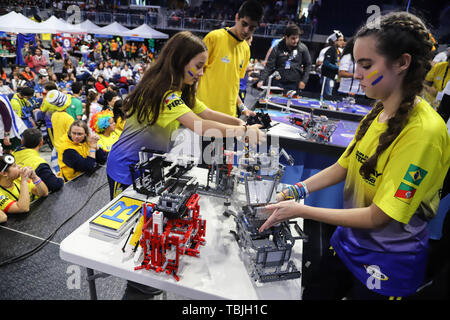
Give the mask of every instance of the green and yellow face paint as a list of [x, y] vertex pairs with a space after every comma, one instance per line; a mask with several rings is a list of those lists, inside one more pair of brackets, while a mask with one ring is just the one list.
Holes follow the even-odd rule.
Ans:
[[[377, 77], [376, 78], [371, 84], [373, 86], [380, 82], [383, 78], [383, 75], [381, 75]], [[379, 71], [377, 70], [376, 70], [372, 72], [367, 76], [367, 79], [370, 79], [375, 76], [378, 75]]]

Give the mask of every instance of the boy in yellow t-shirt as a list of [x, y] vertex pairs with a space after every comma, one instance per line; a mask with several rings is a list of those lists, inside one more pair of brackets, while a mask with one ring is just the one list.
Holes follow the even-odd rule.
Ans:
[[53, 128], [54, 146], [57, 152], [59, 152], [61, 141], [67, 134], [69, 127], [73, 123], [74, 119], [71, 115], [66, 112], [66, 110], [71, 104], [71, 95], [61, 92], [57, 90], [50, 90], [47, 94], [44, 101], [48, 107], [50, 112], [52, 112], [51, 120]]
[[424, 86], [424, 97], [433, 107], [437, 107], [438, 104], [436, 100], [438, 93], [443, 91], [446, 85], [450, 78], [449, 65], [449, 61], [444, 61], [446, 62], [441, 62], [434, 65], [428, 73], [425, 79]]
[[243, 3], [235, 17], [235, 26], [228, 28], [214, 30], [207, 34], [203, 40], [208, 48], [208, 58], [205, 68], [204, 74], [199, 81], [197, 92], [198, 99], [205, 103], [210, 109], [232, 116], [236, 117], [238, 107], [245, 116], [252, 115], [252, 112], [245, 108], [239, 96], [239, 85], [240, 79], [244, 77], [250, 58], [250, 50], [249, 46], [245, 40], [251, 37], [253, 33], [259, 24], [263, 14], [262, 6], [256, 1], [251, 0]]

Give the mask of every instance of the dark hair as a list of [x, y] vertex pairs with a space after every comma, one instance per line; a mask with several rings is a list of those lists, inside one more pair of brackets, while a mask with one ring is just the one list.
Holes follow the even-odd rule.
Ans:
[[114, 116], [113, 117], [116, 123], [119, 117], [123, 119], [123, 120], [125, 119], [125, 115], [122, 109], [123, 104], [123, 100], [121, 99], [117, 99], [114, 104], [113, 108], [113, 112]]
[[299, 35], [301, 34], [301, 30], [300, 29], [297, 25], [293, 24], [288, 24], [286, 28], [284, 34], [287, 37], [289, 37], [293, 35]]
[[44, 84], [44, 88], [47, 92], [52, 90], [56, 90], [58, 89], [56, 84], [52, 81], [49, 81]]
[[86, 121], [89, 121], [90, 109], [90, 107], [93, 101], [97, 98], [98, 94], [95, 90], [91, 90], [90, 88], [86, 97], [85, 112], [85, 114], [88, 120]]
[[346, 45], [343, 50], [342, 56], [349, 54], [351, 54], [352, 61], [353, 59], [354, 61], [353, 50], [355, 42], [355, 37], [354, 37], [347, 41]]
[[[426, 27], [420, 19], [412, 14], [404, 12], [394, 12], [381, 17], [380, 28], [371, 28], [367, 25], [361, 28], [355, 36], [355, 41], [359, 38], [371, 36], [377, 40], [376, 49], [379, 54], [385, 57], [388, 64], [393, 62], [406, 53], [411, 54], [411, 61], [408, 69], [403, 79], [402, 88], [403, 97], [399, 107], [395, 115], [390, 118], [388, 122], [388, 128], [380, 136], [378, 145], [374, 154], [367, 159], [362, 165], [360, 169], [360, 174], [365, 178], [369, 178], [372, 173], [374, 173], [378, 158], [383, 151], [387, 149], [400, 133], [408, 121], [410, 113], [414, 106], [414, 102], [416, 97], [422, 90], [425, 77], [431, 67], [431, 52], [433, 45]], [[370, 113], [362, 120], [359, 129], [356, 134], [354, 143], [349, 149], [346, 156], [350, 155], [358, 142], [366, 133], [372, 122], [383, 109], [383, 105], [381, 101], [377, 101]]]
[[19, 92], [21, 96], [26, 97], [32, 97], [34, 94], [34, 89], [29, 87], [22, 87], [18, 89], [18, 93]]
[[62, 58], [61, 54], [58, 52], [56, 52], [55, 55], [55, 59], [57, 60], [61, 60]]
[[72, 84], [72, 92], [76, 94], [79, 94], [82, 90], [83, 85], [82, 82], [77, 81]]
[[37, 147], [41, 142], [43, 138], [42, 133], [39, 129], [35, 128], [27, 128], [22, 134], [22, 142], [24, 147], [26, 148], [30, 148], [32, 149]]
[[264, 12], [263, 6], [258, 1], [254, 0], [248, 0], [243, 3], [240, 7], [238, 11], [238, 17], [241, 18], [248, 17], [253, 21], [255, 21], [259, 23], [262, 19]]
[[193, 108], [195, 103], [195, 84], [186, 86], [183, 82], [185, 66], [198, 54], [207, 51], [207, 47], [202, 40], [188, 31], [178, 32], [168, 40], [164, 46], [158, 58], [144, 74], [142, 78], [136, 87], [125, 99], [123, 103], [123, 109], [127, 118], [136, 113], [139, 124], [147, 121], [151, 126], [155, 123], [159, 116], [163, 100], [170, 92], [177, 91], [182, 91], [182, 99], [189, 108]]
[[107, 91], [103, 94], [103, 98], [105, 103], [105, 106], [108, 106], [108, 104], [113, 98], [117, 96], [117, 93], [113, 91], [109, 90]]
[[[15, 159], [13, 155], [7, 154], [3, 154], [5, 155], [0, 155], [0, 169], [1, 171], [6, 173], [11, 165], [15, 163]], [[14, 159], [14, 163], [11, 164], [6, 161], [5, 162], [5, 157], [12, 157]], [[1, 169], [6, 168], [3, 170]]]

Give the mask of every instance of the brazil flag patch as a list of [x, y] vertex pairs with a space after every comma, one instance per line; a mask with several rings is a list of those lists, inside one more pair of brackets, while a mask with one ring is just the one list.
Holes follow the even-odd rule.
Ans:
[[410, 165], [403, 179], [417, 186], [419, 186], [423, 179], [424, 179], [428, 172], [425, 170], [415, 165], [411, 164]]
[[402, 182], [396, 192], [394, 196], [396, 198], [408, 204], [409, 204], [414, 196], [416, 189], [413, 187], [409, 186], [406, 184]]

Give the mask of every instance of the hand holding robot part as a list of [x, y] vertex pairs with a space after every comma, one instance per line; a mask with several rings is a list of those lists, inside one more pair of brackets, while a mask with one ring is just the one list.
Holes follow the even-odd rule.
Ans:
[[270, 216], [269, 216], [264, 224], [259, 228], [259, 232], [262, 232], [278, 223], [288, 220], [300, 217], [299, 212], [302, 206], [302, 205], [293, 200], [288, 200], [290, 201], [285, 201], [274, 204], [267, 205], [265, 208], [267, 212], [271, 212]]
[[259, 129], [263, 126], [260, 124], [253, 124], [255, 125], [246, 126], [245, 138], [251, 146], [255, 146], [262, 143], [266, 141], [266, 134], [262, 131]]

